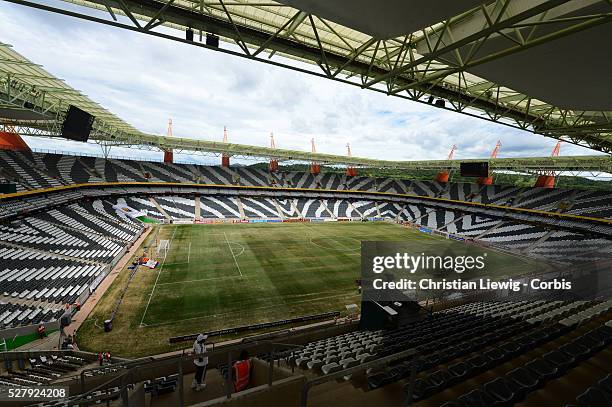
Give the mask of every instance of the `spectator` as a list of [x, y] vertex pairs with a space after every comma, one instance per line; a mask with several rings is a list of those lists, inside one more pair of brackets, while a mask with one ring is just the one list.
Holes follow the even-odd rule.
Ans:
[[207, 335], [203, 334], [199, 334], [196, 339], [193, 345], [194, 363], [196, 367], [196, 371], [195, 376], [192, 382], [191, 388], [197, 391], [204, 390], [207, 384], [204, 383], [207, 369], [208, 359], [206, 348], [206, 343]]
[[46, 328], [44, 324], [42, 323], [38, 326], [37, 331], [37, 333], [39, 337], [39, 339], [43, 339], [46, 335]]
[[234, 362], [232, 369], [232, 373], [234, 386], [234, 390], [237, 392], [241, 391], [247, 388], [250, 381], [250, 377], [252, 366], [247, 350], [242, 350], [238, 361]]

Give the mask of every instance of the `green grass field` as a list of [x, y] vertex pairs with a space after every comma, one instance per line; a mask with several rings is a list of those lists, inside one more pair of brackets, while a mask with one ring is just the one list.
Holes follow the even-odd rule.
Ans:
[[[185, 347], [190, 344], [168, 345], [168, 338], [172, 336], [288, 318], [329, 311], [343, 311], [346, 304], [359, 302], [355, 281], [360, 275], [360, 240], [409, 241], [415, 252], [433, 249], [442, 254], [449, 248], [482, 253], [483, 249], [450, 240], [428, 235], [390, 223], [309, 223], [182, 225], [157, 226], [144, 243], [153, 255], [160, 239], [170, 240], [170, 248], [165, 258], [161, 255], [159, 268], [152, 270], [141, 268], [130, 284], [111, 333], [102, 333], [101, 324], [108, 316], [127, 281], [128, 271], [123, 270], [78, 332], [79, 347], [93, 351], [107, 350], [122, 356], [141, 356]], [[501, 253], [489, 252], [488, 267], [496, 277], [526, 272], [537, 266], [534, 261]]]

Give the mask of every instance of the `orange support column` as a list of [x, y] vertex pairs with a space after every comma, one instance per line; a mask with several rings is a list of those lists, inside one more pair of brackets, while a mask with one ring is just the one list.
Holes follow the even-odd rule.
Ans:
[[[321, 169], [321, 165], [313, 161], [310, 166], [310, 173], [314, 175], [316, 175], [320, 173]], [[315, 141], [313, 137], [311, 140], [311, 147], [312, 153], [316, 153]]]
[[[164, 163], [173, 163], [173, 152], [170, 148], [169, 150], [164, 151]], [[167, 137], [173, 137], [172, 123], [172, 119], [170, 117], [168, 124]]]
[[[271, 158], [269, 162], [269, 170], [270, 172], [274, 172], [278, 171], [278, 160], [274, 158]], [[271, 149], [275, 149], [275, 142], [274, 138], [273, 133], [270, 133], [271, 145], [270, 144]]]
[[[449, 172], [447, 171], [442, 171], [437, 174], [437, 175], [435, 180], [440, 183], [448, 183], [449, 177]], [[453, 159], [455, 151], [456, 151], [457, 147], [456, 145], [453, 145], [449, 154], [447, 158], [447, 161], [451, 161]]]
[[[493, 176], [491, 171], [489, 169], [489, 176], [487, 177], [483, 177], [479, 178], [477, 182], [478, 182], [479, 185], [493, 185]], [[491, 155], [492, 160], [493, 159], [497, 158], [497, 157], [502, 145], [500, 140], [499, 139]]]
[[535, 184], [534, 187], [549, 188], [554, 188], [555, 184], [555, 177], [551, 175], [539, 175], [537, 179]]
[[0, 131], [0, 149], [4, 150], [23, 151], [29, 151], [31, 150], [19, 134], [12, 132], [4, 131]]
[[[539, 175], [534, 185], [534, 187], [548, 188], [551, 189], [555, 187], [555, 179], [556, 175], [554, 170], [543, 171], [545, 174]], [[553, 150], [550, 157], [558, 157], [560, 152], [561, 142], [562, 141], [558, 141]]]
[[481, 185], [493, 185], [493, 176], [489, 176], [487, 177], [483, 177], [478, 179], [478, 184]]
[[435, 180], [438, 182], [443, 183], [448, 183], [449, 178], [449, 174], [447, 171], [443, 171], [438, 173]]
[[[221, 163], [223, 167], [229, 168], [230, 166], [230, 156], [225, 154], [222, 154], [222, 158]], [[227, 129], [228, 128], [224, 127], [224, 132], [223, 141], [224, 143], [228, 143], [228, 134]]]
[[[356, 168], [350, 165], [346, 167], [346, 176], [349, 177], [353, 177], [357, 176], [357, 172]], [[347, 143], [347, 154], [349, 158], [352, 157], [352, 153], [351, 150], [350, 145], [351, 144]]]

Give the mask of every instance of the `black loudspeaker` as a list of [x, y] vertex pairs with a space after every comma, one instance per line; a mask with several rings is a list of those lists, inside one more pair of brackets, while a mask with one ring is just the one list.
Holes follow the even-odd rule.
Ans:
[[206, 45], [217, 48], [219, 48], [219, 37], [213, 34], [209, 33], [207, 33], [206, 38]]
[[84, 142], [88, 140], [92, 127], [94, 119], [94, 116], [80, 109], [75, 106], [71, 105], [64, 121], [62, 128], [62, 137], [72, 140]]
[[469, 163], [460, 163], [460, 175], [463, 177], [488, 177], [489, 175], [488, 162], [471, 162]]
[[435, 106], [444, 108], [445, 106], [445, 101], [442, 99], [437, 99], [435, 102]]
[[190, 28], [186, 30], [186, 40], [192, 42], [193, 42], [194, 38], [194, 31]]
[[0, 183], [0, 194], [4, 194], [15, 193], [17, 192], [16, 188], [16, 184], [4, 183]]

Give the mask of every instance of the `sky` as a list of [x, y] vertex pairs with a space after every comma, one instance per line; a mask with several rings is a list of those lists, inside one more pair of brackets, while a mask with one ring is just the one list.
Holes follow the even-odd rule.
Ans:
[[[173, 121], [174, 136], [222, 141], [224, 125], [228, 128], [230, 142], [253, 145], [270, 146], [270, 132], [274, 132], [277, 148], [310, 150], [310, 138], [315, 138], [318, 152], [346, 155], [346, 144], [350, 143], [353, 156], [394, 160], [445, 159], [453, 143], [457, 145], [456, 158], [488, 157], [499, 139], [502, 143], [500, 157], [533, 156], [548, 156], [557, 142], [553, 139], [418, 103], [274, 66], [147, 35], [8, 3], [0, 2], [0, 41], [13, 45], [15, 50], [34, 62], [42, 65], [49, 72], [142, 131], [155, 134], [165, 134], [170, 117]], [[77, 152], [100, 153], [99, 146], [28, 137], [27, 141], [34, 148]], [[565, 143], [561, 147], [561, 155], [596, 154], [591, 150]], [[135, 151], [116, 149], [110, 153], [116, 156], [133, 155]], [[162, 158], [160, 152], [137, 152], [142, 157]]]

